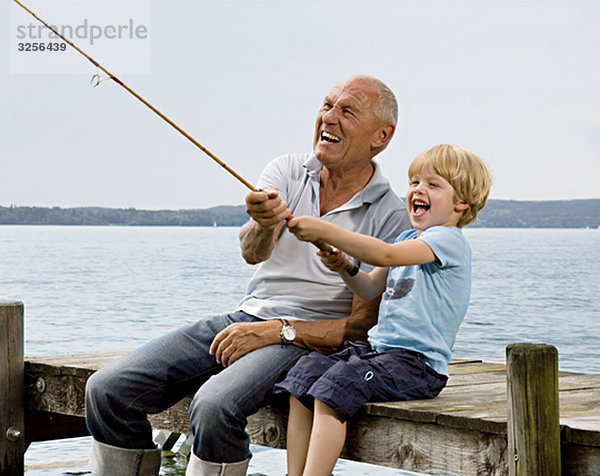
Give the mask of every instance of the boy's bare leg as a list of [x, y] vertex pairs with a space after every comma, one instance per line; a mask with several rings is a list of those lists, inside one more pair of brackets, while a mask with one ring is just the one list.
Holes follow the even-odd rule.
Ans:
[[303, 476], [330, 476], [337, 460], [345, 443], [346, 433], [346, 421], [344, 416], [339, 412], [331, 408], [322, 402], [315, 399], [315, 406], [313, 426]]
[[310, 440], [313, 421], [313, 412], [307, 408], [294, 397], [290, 395], [289, 412], [289, 416], [287, 432], [287, 456], [288, 476], [302, 476], [306, 460]]

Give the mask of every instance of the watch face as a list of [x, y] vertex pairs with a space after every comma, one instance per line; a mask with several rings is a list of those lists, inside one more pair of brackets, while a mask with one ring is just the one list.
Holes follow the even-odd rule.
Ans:
[[294, 340], [296, 336], [296, 332], [294, 328], [290, 326], [285, 326], [282, 332], [285, 340], [290, 342]]

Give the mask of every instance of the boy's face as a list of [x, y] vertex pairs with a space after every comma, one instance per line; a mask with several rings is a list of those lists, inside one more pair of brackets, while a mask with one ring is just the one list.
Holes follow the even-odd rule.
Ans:
[[420, 232], [433, 226], [456, 226], [464, 210], [468, 208], [468, 204], [464, 201], [454, 202], [454, 190], [451, 184], [445, 179], [431, 170], [430, 166], [426, 165], [421, 171], [410, 178], [409, 187], [406, 200], [407, 208], [413, 227]]

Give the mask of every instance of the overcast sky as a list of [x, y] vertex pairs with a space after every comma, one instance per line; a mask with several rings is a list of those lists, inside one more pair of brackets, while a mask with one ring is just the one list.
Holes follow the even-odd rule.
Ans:
[[[400, 197], [407, 191], [407, 168], [414, 155], [437, 143], [454, 143], [477, 153], [487, 162], [495, 178], [491, 198], [534, 200], [600, 198], [600, 0], [591, 1], [280, 1], [98, 1], [22, 0], [51, 25], [83, 26], [74, 42], [167, 115], [253, 184], [264, 165], [278, 154], [311, 151], [315, 115], [324, 96], [335, 82], [356, 74], [372, 74], [390, 85], [400, 102], [400, 123], [390, 146], [377, 159]], [[223, 204], [242, 204], [247, 189], [114, 82], [106, 80], [94, 89], [89, 82], [96, 68], [73, 50], [34, 52], [18, 51], [19, 43], [60, 42], [27, 27], [38, 23], [10, 0], [0, 0], [0, 205], [136, 207], [155, 209], [203, 208]], [[104, 36], [91, 43], [92, 25], [103, 29]]]

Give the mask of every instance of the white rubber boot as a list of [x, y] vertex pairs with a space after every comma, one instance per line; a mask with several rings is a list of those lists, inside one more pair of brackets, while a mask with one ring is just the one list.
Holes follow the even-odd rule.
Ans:
[[197, 456], [191, 452], [186, 472], [186, 476], [245, 476], [249, 465], [250, 458], [243, 461], [232, 463], [216, 463], [204, 461], [197, 457]]
[[94, 476], [158, 476], [161, 462], [161, 452], [159, 449], [151, 450], [138, 450], [126, 449], [104, 444], [94, 440], [93, 442], [89, 465]]

